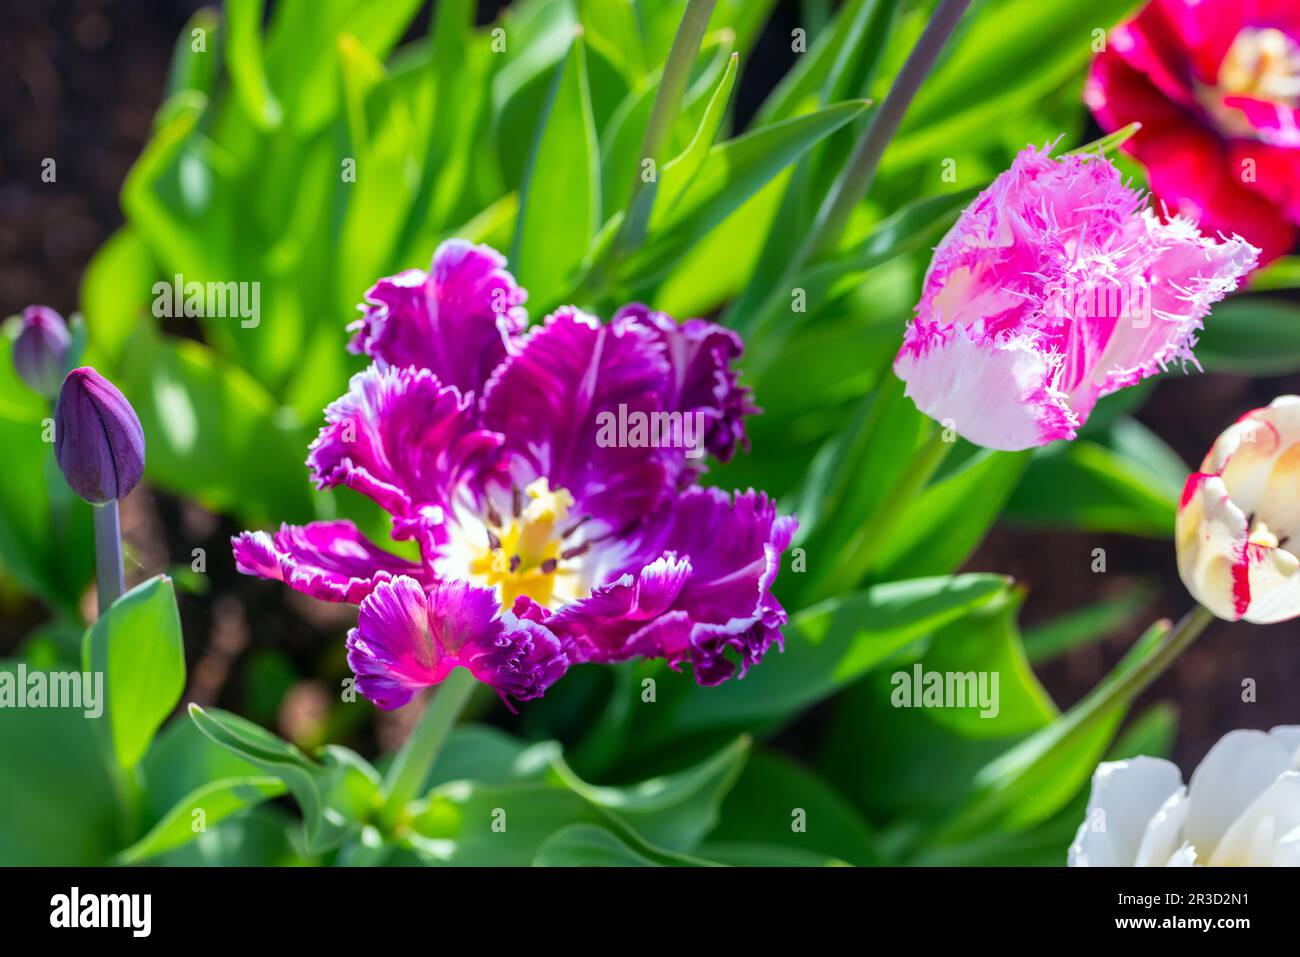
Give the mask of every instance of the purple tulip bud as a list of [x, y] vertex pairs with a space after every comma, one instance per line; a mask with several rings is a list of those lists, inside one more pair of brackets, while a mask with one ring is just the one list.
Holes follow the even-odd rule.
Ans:
[[64, 319], [54, 310], [44, 306], [31, 305], [22, 312], [22, 327], [13, 347], [13, 361], [18, 375], [31, 389], [48, 398], [52, 398], [58, 393], [68, 359], [71, 337]]
[[55, 454], [58, 464], [71, 488], [83, 499], [98, 505], [123, 498], [134, 488], [142, 476], [145, 458], [144, 434], [139, 419], [128, 401], [116, 387], [89, 366], [75, 369], [67, 375], [60, 392], [55, 413]]

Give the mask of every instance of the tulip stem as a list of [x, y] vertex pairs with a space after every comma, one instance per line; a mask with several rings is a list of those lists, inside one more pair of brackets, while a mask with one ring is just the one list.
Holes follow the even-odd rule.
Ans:
[[864, 135], [859, 141], [843, 172], [819, 210], [801, 257], [804, 263], [838, 242], [854, 208], [868, 192], [885, 149], [894, 136], [907, 110], [969, 4], [971, 0], [942, 0], [908, 57]]
[[[1008, 797], [1031, 782], [1046, 780], [1052, 764], [1059, 755], [1079, 746], [1080, 739], [1095, 730], [1106, 717], [1128, 708], [1138, 695], [1160, 676], [1192, 644], [1214, 617], [1200, 605], [1191, 610], [1171, 629], [1168, 620], [1157, 621], [1138, 639], [1118, 666], [1083, 699], [1066, 712], [995, 759], [978, 773], [976, 792], [940, 830], [932, 846], [950, 845], [997, 828], [1000, 816], [1008, 812]], [[929, 864], [943, 863], [927, 850], [908, 863]]]
[[1199, 604], [1184, 615], [1165, 637], [1153, 653], [1130, 671], [1120, 676], [1113, 686], [1099, 692], [1099, 702], [1095, 706], [1099, 709], [1115, 702], [1130, 702], [1171, 666], [1215, 618], [1210, 611]]
[[755, 342], [751, 349], [750, 368], [762, 369], [779, 357], [781, 335], [768, 339], [759, 337], [775, 319], [778, 304], [798, 285], [804, 268], [834, 249], [839, 242], [857, 204], [868, 194], [885, 150], [897, 131], [906, 112], [968, 6], [971, 0], [941, 0], [878, 109], [874, 113], [843, 169], [816, 213], [810, 229], [787, 264], [781, 278], [758, 308], [746, 317], [736, 317], [736, 322]]
[[112, 500], [104, 504], [93, 506], [96, 562], [96, 576], [98, 607], [98, 616], [102, 617], [113, 603], [125, 590], [125, 585], [120, 524], [119, 505], [117, 500]]
[[475, 689], [476, 680], [468, 669], [456, 667], [438, 687], [410, 735], [399, 750], [385, 778], [385, 801], [380, 813], [380, 822], [391, 832], [400, 823], [407, 806], [417, 796], [436, 760], [453, 726]]
[[814, 594], [811, 601], [818, 601], [854, 587], [870, 572], [882, 548], [889, 542], [898, 523], [904, 516], [909, 505], [928, 483], [943, 462], [954, 443], [945, 437], [946, 428], [934, 426], [925, 440], [917, 447], [903, 472], [845, 548], [834, 572]]

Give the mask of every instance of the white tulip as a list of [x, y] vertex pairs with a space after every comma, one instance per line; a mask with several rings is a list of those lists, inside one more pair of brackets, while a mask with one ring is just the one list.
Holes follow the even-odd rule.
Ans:
[[1300, 544], [1300, 396], [1281, 396], [1265, 408], [1253, 410], [1221, 434], [1200, 468], [1186, 482], [1177, 516], [1176, 541], [1179, 574], [1187, 588], [1201, 604], [1221, 619], [1271, 623], [1300, 616], [1300, 563], [1294, 551]]
[[1244, 730], [1232, 731], [1213, 746], [1184, 787], [1178, 768], [1169, 761], [1147, 757], [1101, 764], [1094, 773], [1087, 814], [1068, 852], [1069, 866], [1300, 866], [1300, 726], [1283, 726], [1267, 732]]

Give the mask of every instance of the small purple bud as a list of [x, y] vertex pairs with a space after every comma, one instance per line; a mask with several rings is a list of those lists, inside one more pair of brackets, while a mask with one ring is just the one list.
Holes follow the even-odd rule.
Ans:
[[51, 399], [58, 393], [68, 359], [71, 337], [64, 319], [54, 310], [44, 306], [31, 305], [22, 312], [22, 327], [13, 347], [13, 361], [18, 375], [32, 390]]
[[89, 366], [75, 369], [68, 374], [60, 391], [55, 414], [55, 454], [58, 464], [71, 488], [82, 498], [97, 505], [123, 498], [136, 486], [142, 476], [145, 459], [145, 445], [143, 431], [138, 417], [128, 401], [116, 387]]

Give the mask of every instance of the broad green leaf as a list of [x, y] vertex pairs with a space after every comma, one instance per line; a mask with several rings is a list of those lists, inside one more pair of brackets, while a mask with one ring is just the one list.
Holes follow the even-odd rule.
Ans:
[[651, 867], [660, 865], [631, 847], [606, 828], [590, 824], [573, 824], [560, 829], [541, 844], [532, 862], [534, 866], [553, 867]]
[[261, 27], [263, 16], [263, 0], [228, 0], [226, 7], [227, 39], [225, 46], [227, 68], [237, 95], [249, 118], [263, 130], [273, 130], [279, 126], [283, 116], [282, 108], [268, 84], [263, 57]]
[[83, 667], [87, 672], [103, 674], [112, 751], [122, 769], [133, 769], [145, 754], [158, 728], [176, 705], [184, 689], [185, 675], [184, 647], [173, 585], [167, 576], [156, 576], [134, 587], [117, 599], [87, 632], [83, 649]]
[[736, 49], [743, 53], [751, 49], [768, 19], [776, 0], [718, 0], [709, 25], [710, 30], [719, 32], [726, 30], [734, 33]]
[[[1005, 517], [1028, 523], [1073, 527], [1091, 531], [1113, 531], [1157, 537], [1172, 535], [1178, 497], [1166, 482], [1154, 478], [1147, 468], [1136, 466], [1115, 452], [1091, 441], [1080, 439], [1035, 455], [1007, 505]], [[1062, 496], [1061, 489], [1069, 489], [1069, 496]]]
[[1214, 307], [1198, 340], [1195, 352], [1205, 371], [1257, 376], [1285, 375], [1300, 370], [1300, 305], [1277, 298], [1257, 296], [1235, 297]]
[[600, 47], [607, 57], [611, 58], [630, 81], [634, 81], [646, 71], [646, 67], [636, 9], [633, 0], [577, 0], [578, 15], [589, 44]]
[[[812, 221], [829, 185], [834, 182], [867, 120], [866, 116], [843, 128], [804, 156], [792, 172], [771, 228], [767, 233], [756, 266], [727, 315], [744, 330], [767, 324], [775, 318], [770, 311], [782, 305], [786, 291], [775, 288], [787, 273], [787, 266], [803, 244]], [[844, 5], [831, 30], [816, 38], [812, 51], [802, 56], [788, 77], [796, 77], [806, 64], [814, 68], [801, 81], [805, 87], [796, 96], [803, 101], [779, 104], [774, 93], [760, 112], [760, 123], [776, 118], [769, 113], [822, 106], [845, 99], [867, 97], [898, 6], [895, 0], [855, 0]], [[824, 58], [826, 70], [817, 68]], [[806, 290], [805, 280], [795, 284]]]
[[656, 290], [652, 300], [656, 308], [675, 316], [694, 316], [712, 314], [726, 301], [733, 298], [744, 288], [755, 268], [764, 238], [770, 230], [788, 175], [783, 172], [752, 196], [689, 251]]
[[151, 322], [150, 306], [153, 300], [151, 293], [155, 272], [154, 264], [147, 248], [133, 228], [127, 225], [114, 233], [95, 254], [83, 275], [79, 297], [91, 342], [112, 362], [117, 363], [138, 323]]
[[166, 91], [166, 98], [182, 90], [190, 90], [206, 95], [211, 95], [217, 79], [217, 59], [220, 40], [221, 23], [217, 12], [210, 8], [199, 8], [188, 21], [177, 38], [170, 67]]
[[188, 842], [153, 858], [148, 862], [151, 866], [166, 867], [174, 866], [243, 867], [300, 866], [313, 863], [294, 842], [295, 831], [291, 817], [281, 807], [263, 804], [230, 816]]
[[[32, 399], [38, 403], [31, 411], [16, 410], [21, 418], [11, 418], [6, 411], [0, 411], [0, 440], [13, 464], [0, 471], [0, 567], [26, 590], [71, 621], [81, 621], [78, 603], [93, 572], [93, 537], [90, 507], [71, 492], [54, 460], [52, 442], [52, 417], [47, 424], [43, 419], [52, 415], [25, 387], [16, 386], [14, 404]], [[0, 336], [0, 364], [5, 368], [0, 377], [13, 377], [8, 336]]]
[[[207, 827], [216, 825], [233, 814], [285, 793], [285, 784], [278, 777], [244, 777], [214, 781], [199, 788], [179, 801], [149, 832], [118, 856], [118, 863], [132, 864], [176, 848], [192, 840]], [[201, 820], [202, 828], [195, 827]]]
[[[811, 462], [804, 487], [790, 509], [799, 516], [800, 527], [797, 542], [813, 555], [841, 555], [854, 535], [880, 507], [886, 493], [896, 485], [928, 430], [927, 421], [904, 394], [903, 384], [895, 377], [887, 373], [882, 385], [858, 403], [849, 426], [826, 443]], [[810, 582], [823, 582], [831, 569], [815, 565], [806, 580], [796, 581], [802, 595]]]
[[[891, 704], [895, 693], [907, 704], [908, 690], [913, 701], [923, 692], [926, 672], [958, 676], [963, 682], [952, 689], [966, 697], [965, 705], [949, 700], [929, 716], [936, 722], [971, 740], [999, 738], [1029, 733], [1046, 725], [1056, 717], [1058, 711], [1030, 668], [1017, 625], [1017, 615], [1026, 595], [1022, 589], [1013, 589], [937, 630], [909, 668], [901, 667], [890, 676]], [[989, 707], [979, 697], [985, 690], [991, 691]], [[923, 685], [918, 688], [915, 679], [919, 667]]]
[[710, 99], [703, 118], [692, 141], [684, 151], [664, 165], [655, 188], [642, 194], [653, 197], [653, 211], [649, 220], [649, 228], [652, 232], [669, 220], [678, 201], [694, 183], [695, 178], [704, 164], [720, 130], [737, 76], [738, 54], [733, 53]]
[[461, 724], [452, 731], [426, 781], [426, 789], [452, 781], [469, 780], [496, 785], [541, 778], [549, 766], [550, 749], [542, 750], [492, 727], [474, 724]]
[[798, 56], [790, 70], [785, 73], [761, 106], [755, 120], [756, 125], [764, 125], [798, 115], [826, 102], [820, 100], [821, 90], [842, 79], [834, 71], [838, 65], [842, 70], [851, 65], [846, 51], [853, 49], [853, 42], [865, 39], [860, 25], [873, 0], [849, 0], [838, 9], [830, 26], [817, 35], [808, 51]]
[[466, 78], [466, 61], [473, 53], [473, 25], [475, 4], [469, 0], [449, 0], [435, 6], [430, 35], [430, 60], [428, 69], [434, 92], [432, 120], [429, 124], [419, 185], [393, 250], [395, 260], [405, 253], [426, 221], [437, 222], [442, 208], [436, 206], [440, 178], [447, 181], [466, 175], [463, 167], [453, 168], [457, 152], [462, 159], [468, 155], [467, 144], [458, 143], [457, 127], [467, 112], [473, 112], [480, 104], [476, 102], [472, 76]]
[[1160, 622], [1150, 628], [1112, 673], [1080, 703], [1046, 727], [1033, 734], [982, 768], [954, 815], [945, 824], [941, 832], [944, 840], [954, 840], [989, 828], [1018, 831], [1043, 821], [1057, 811], [1085, 784], [1110, 743], [1126, 711], [1128, 702], [1111, 694], [1125, 676], [1153, 654], [1169, 630], [1168, 622]]
[[1180, 495], [1187, 477], [1192, 470], [1159, 436], [1137, 420], [1126, 416], [1119, 416], [1109, 427], [1101, 440], [1135, 469], [1145, 472], [1154, 488], [1159, 489], [1169, 498], [1176, 500]]
[[307, 138], [320, 131], [339, 108], [338, 100], [336, 43], [341, 34], [349, 34], [377, 60], [383, 60], [423, 5], [421, 0], [395, 0], [379, 3], [350, 0], [321, 0], [315, 3], [276, 3], [266, 39], [265, 63], [268, 80], [297, 136]]
[[866, 107], [865, 101], [851, 101], [751, 131], [713, 147], [690, 188], [683, 195], [660, 233], [649, 238], [645, 246], [625, 262], [620, 274], [627, 283], [648, 284], [662, 277], [688, 250], [780, 172], [825, 137], [860, 115]]
[[708, 842], [700, 847], [700, 856], [720, 864], [739, 867], [831, 867], [850, 866], [848, 862], [838, 858], [783, 845], [727, 842]]
[[[936, 822], [952, 814], [985, 766], [1056, 719], [1057, 711], [1028, 665], [1014, 618], [1024, 594], [1019, 590], [1004, 591], [876, 668], [836, 700], [817, 766], [825, 776], [855, 801], [877, 826], [894, 832], [881, 838], [891, 856], [906, 861], [917, 851], [915, 845], [934, 831]], [[925, 695], [942, 689], [940, 701]]]
[[307, 850], [311, 853], [319, 853], [337, 846], [380, 802], [380, 782], [373, 769], [345, 749], [330, 747], [326, 752], [326, 765], [311, 760], [295, 747], [261, 728], [235, 715], [215, 709], [205, 710], [192, 704], [189, 710], [190, 717], [204, 734], [264, 772], [281, 779], [293, 795], [302, 811]]
[[702, 865], [707, 862], [656, 847], [643, 839], [618, 815], [594, 805], [572, 790], [547, 783], [531, 782], [495, 786], [460, 780], [439, 786], [428, 795], [403, 839], [419, 863], [431, 865], [524, 866], [532, 864], [546, 842], [558, 832], [577, 824], [609, 829], [640, 855], [663, 865]]
[[414, 817], [406, 840], [423, 863], [440, 865], [499, 866], [528, 866], [548, 837], [568, 825], [582, 823], [601, 825], [608, 823], [604, 814], [573, 791], [542, 783], [530, 782], [493, 786], [469, 781], [455, 781], [438, 786], [427, 796], [420, 811]]
[[338, 294], [340, 303], [356, 304], [376, 277], [400, 265], [389, 260], [407, 222], [419, 185], [412, 172], [411, 156], [421, 150], [409, 104], [389, 94], [384, 66], [358, 41], [345, 33], [339, 40], [340, 73], [347, 132], [347, 155], [356, 161], [356, 178], [345, 183], [347, 208], [340, 227], [339, 245]]
[[197, 499], [215, 510], [236, 510], [248, 521], [300, 521], [312, 518], [314, 510], [302, 458], [304, 432], [280, 414], [262, 386], [245, 371], [199, 342], [163, 337], [132, 350], [121, 385], [136, 410], [149, 441], [145, 476], [163, 486]]
[[568, 766], [558, 752], [552, 757], [551, 768], [556, 780], [594, 805], [614, 813], [647, 841], [672, 851], [690, 851], [715, 827], [722, 800], [735, 782], [749, 752], [750, 741], [743, 736], [707, 760], [676, 774], [649, 779], [630, 786], [595, 786], [582, 781]]
[[630, 829], [611, 823], [605, 826], [578, 823], [563, 827], [546, 839], [538, 849], [532, 862], [533, 866], [628, 866], [645, 867], [650, 866], [689, 867], [716, 866], [716, 862], [673, 852], [657, 847], [642, 839]]
[[[935, 244], [974, 195], [974, 189], [922, 198], [904, 206], [872, 227], [870, 232], [831, 258], [812, 262], [796, 279], [795, 285], [801, 292], [803, 305], [809, 314], [814, 314], [862, 282], [867, 272], [897, 258], [929, 249]], [[751, 337], [763, 336], [792, 324], [801, 317], [790, 308], [789, 291], [777, 290], [761, 276], [755, 276], [754, 281], [729, 311], [736, 324]], [[781, 255], [759, 268], [769, 274], [780, 273], [783, 264], [794, 251], [793, 244], [781, 246]], [[767, 343], [766, 353], [775, 352], [775, 346]], [[780, 333], [777, 343], [784, 345], [785, 333]], [[769, 289], [769, 295], [760, 297], [759, 291]], [[774, 234], [784, 226], [779, 222], [774, 229]]]
[[195, 146], [199, 123], [207, 108], [207, 98], [193, 91], [181, 91], [166, 103], [159, 115], [159, 126], [125, 179], [120, 198], [124, 214], [157, 263], [169, 276], [178, 273], [195, 280], [232, 275], [233, 254], [224, 244], [229, 234], [215, 230], [204, 217], [212, 202], [210, 191], [185, 185], [196, 180], [192, 175], [182, 180], [181, 167], [188, 163], [193, 170], [202, 170], [204, 183], [214, 170], [204, 157], [209, 148]]
[[153, 825], [188, 794], [214, 781], [257, 776], [258, 769], [229, 750], [215, 743], [200, 731], [194, 722], [181, 717], [168, 723], [155, 738], [138, 768], [144, 786], [146, 823]]
[[536, 304], [548, 304], [564, 291], [567, 282], [583, 260], [600, 224], [600, 168], [587, 73], [587, 59], [581, 35], [577, 35], [557, 72], [544, 110], [521, 191], [520, 212], [512, 259], [513, 266]]
[[1008, 587], [1006, 578], [994, 575], [964, 575], [882, 584], [853, 595], [833, 599], [796, 614], [784, 631], [784, 653], [773, 651], [744, 677], [712, 688], [700, 688], [688, 679], [671, 681], [665, 672], [658, 679], [658, 701], [646, 712], [646, 726], [637, 741], [639, 746], [662, 745], [682, 735], [713, 729], [769, 729], [837, 691], [916, 640], [994, 598]]
[[[0, 707], [0, 846], [0, 866], [86, 866], [102, 864], [131, 837], [122, 831], [122, 812], [95, 733], [96, 722], [77, 709]], [[0, 662], [0, 680], [16, 681], [16, 662]]]
[[967, 149], [1003, 134], [1007, 116], [1022, 108], [1038, 105], [1047, 95], [1078, 75], [1094, 55], [1094, 29], [1109, 30], [1140, 4], [1137, 0], [1097, 0], [1089, 5], [1045, 4], [1037, 0], [1006, 0], [985, 5], [978, 16], [965, 17], [965, 32], [946, 47], [948, 54], [929, 77], [911, 104], [884, 163], [899, 165], [930, 161], [932, 157], [950, 155], [956, 143]]
[[876, 837], [852, 805], [817, 774], [776, 753], [760, 749], [751, 756], [740, 777], [722, 805], [718, 826], [709, 835], [708, 842], [696, 851], [709, 858], [708, 847], [718, 843], [763, 845], [838, 858], [860, 867], [884, 864]]
[[896, 525], [873, 565], [873, 575], [886, 580], [945, 573], [957, 569], [977, 546], [998, 516], [1029, 461], [1030, 453], [1015, 453], [981, 450], [955, 472], [930, 485], [905, 506], [902, 519]]

